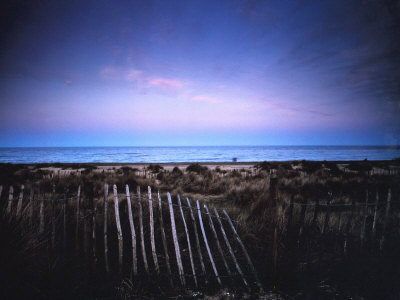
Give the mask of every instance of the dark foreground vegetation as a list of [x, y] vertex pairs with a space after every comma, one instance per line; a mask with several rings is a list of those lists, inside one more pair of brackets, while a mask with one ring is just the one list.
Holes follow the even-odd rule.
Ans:
[[[70, 164], [34, 165], [0, 164], [0, 185], [4, 186], [0, 200], [1, 215], [0, 234], [0, 295], [5, 299], [129, 299], [133, 298], [156, 299], [184, 299], [199, 298], [222, 299], [256, 298], [273, 299], [400, 299], [400, 217], [400, 160], [382, 162], [312, 162], [308, 161], [256, 163], [253, 168], [228, 170], [222, 166], [213, 169], [194, 163], [185, 168], [174, 167], [168, 170], [161, 165], [149, 165], [145, 170], [129, 166], [108, 168], [86, 164], [75, 165]], [[110, 221], [110, 272], [105, 271], [102, 254], [90, 248], [83, 239], [77, 251], [75, 242], [62, 246], [62, 237], [56, 236], [57, 244], [52, 248], [50, 219], [46, 219], [45, 231], [39, 235], [38, 209], [34, 210], [31, 224], [28, 206], [23, 210], [21, 218], [11, 217], [6, 212], [9, 185], [14, 185], [16, 199], [21, 184], [25, 185], [27, 199], [32, 186], [38, 198], [67, 197], [75, 196], [80, 185], [82, 195], [81, 210], [82, 230], [87, 230], [90, 238], [90, 222], [95, 208], [104, 202], [104, 183], [116, 184], [122, 194], [127, 183], [133, 193], [139, 185], [146, 192], [147, 185], [164, 196], [169, 191], [175, 200], [178, 193], [183, 198], [198, 199], [212, 208], [225, 209], [237, 222], [237, 229], [252, 259], [264, 288], [262, 293], [248, 291], [234, 280], [222, 289], [212, 282], [205, 288], [196, 289], [189, 283], [187, 289], [180, 289], [177, 283], [172, 289], [167, 275], [133, 277], [128, 262], [121, 275], [117, 266], [117, 244], [115, 224]], [[123, 232], [129, 232], [125, 202], [121, 202]], [[75, 224], [72, 218], [67, 227], [68, 240], [74, 240]], [[75, 213], [75, 202], [71, 201], [67, 208], [69, 216]], [[62, 232], [61, 223], [62, 216], [58, 214], [57, 233]], [[97, 234], [99, 244], [103, 229], [99, 226]], [[102, 224], [102, 216], [98, 214], [96, 222]], [[156, 238], [159, 246], [161, 238], [157, 231]], [[47, 212], [51, 212], [51, 205], [46, 205]], [[149, 229], [147, 224], [144, 229], [147, 235]], [[148, 219], [146, 206], [144, 219]], [[169, 213], [164, 211], [166, 222]], [[173, 257], [172, 247], [169, 255]], [[129, 243], [125, 247], [129, 252]]]

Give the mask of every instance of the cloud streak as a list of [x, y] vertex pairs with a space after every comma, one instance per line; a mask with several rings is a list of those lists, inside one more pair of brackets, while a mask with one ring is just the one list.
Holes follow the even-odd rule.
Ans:
[[149, 88], [174, 89], [180, 89], [187, 84], [182, 80], [177, 79], [173, 78], [167, 78], [159, 76], [150, 76], [145, 74], [142, 70], [132, 69], [125, 69], [108, 66], [100, 70], [100, 75], [102, 79], [106, 80], [117, 81], [134, 82], [138, 83], [138, 88]]

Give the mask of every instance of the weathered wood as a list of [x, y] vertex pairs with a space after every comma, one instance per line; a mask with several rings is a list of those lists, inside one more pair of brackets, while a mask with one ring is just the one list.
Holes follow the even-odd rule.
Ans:
[[379, 200], [379, 191], [377, 191], [376, 194], [376, 199], [374, 209], [374, 213], [372, 229], [372, 241], [376, 240], [375, 239], [376, 233], [376, 225], [378, 212]]
[[382, 236], [380, 242], [380, 250], [382, 251], [384, 246], [385, 240], [386, 231], [388, 220], [391, 204], [391, 191], [389, 188], [388, 192], [386, 206], [385, 214], [384, 219], [382, 231]]
[[208, 209], [207, 205], [204, 204], [204, 208], [205, 208], [211, 230], [213, 234], [219, 253], [223, 261], [223, 263], [229, 276], [232, 276], [232, 274], [228, 264], [226, 260], [221, 246], [219, 240], [217, 233], [215, 229], [213, 221], [210, 213]]
[[276, 224], [274, 230], [273, 247], [272, 251], [273, 267], [273, 272], [274, 280], [276, 280], [277, 274], [277, 270], [278, 252], [278, 229]]
[[148, 265], [146, 252], [145, 247], [144, 237], [143, 218], [143, 210], [141, 201], [141, 197], [140, 186], [138, 186], [137, 189], [138, 198], [139, 214], [139, 227], [141, 239], [141, 244], [142, 254], [144, 265], [145, 270], [147, 274], [150, 274]]
[[66, 194], [64, 194], [64, 200], [62, 205], [63, 215], [63, 248], [66, 249], [67, 243], [67, 211], [66, 213], [67, 199]]
[[191, 205], [189, 198], [186, 198], [187, 202], [190, 212], [190, 214], [192, 221], [195, 234], [195, 238], [197, 247], [197, 250], [200, 261], [202, 272], [203, 277], [204, 275], [206, 286], [208, 282], [207, 278], [207, 275], [204, 263], [200, 245], [200, 241], [199, 239], [197, 226]]
[[193, 257], [189, 234], [188, 230], [187, 225], [183, 211], [181, 201], [179, 193], [177, 196], [181, 215], [184, 225], [186, 236], [188, 247], [189, 254], [192, 271], [193, 276], [196, 288], [198, 286], [197, 278], [195, 270]]
[[108, 216], [108, 190], [109, 188], [107, 182], [104, 186], [104, 232], [103, 230], [104, 236], [104, 252], [105, 266], [106, 272], [109, 272], [109, 268], [108, 251], [108, 230], [107, 226]]
[[323, 235], [325, 234], [328, 227], [330, 214], [330, 206], [332, 198], [332, 194], [330, 192], [329, 199], [328, 197], [326, 208], [324, 222], [322, 233]]
[[92, 245], [93, 263], [94, 267], [96, 267], [97, 262], [98, 258], [97, 260], [96, 243], [96, 224], [97, 206], [97, 200], [95, 200], [93, 201], [93, 205], [92, 224]]
[[365, 206], [363, 210], [363, 218], [361, 232], [360, 234], [361, 246], [364, 244], [366, 232], [366, 226], [368, 214], [367, 215], [368, 209], [368, 189], [366, 192], [366, 197]]
[[30, 190], [29, 207], [29, 225], [32, 229], [33, 222], [33, 218], [34, 202], [33, 204], [34, 196], [34, 188], [32, 185]]
[[[40, 203], [40, 207], [39, 212], [40, 216], [39, 225], [39, 233], [43, 233], [44, 231], [44, 200], [41, 200]], [[40, 190], [38, 193], [38, 197], [40, 197]], [[44, 196], [45, 195], [42, 195], [42, 199]]]
[[2, 184], [1, 186], [0, 184], [0, 199], [1, 199], [3, 188]]
[[8, 203], [6, 211], [8, 215], [11, 213], [12, 204], [13, 200], [13, 196], [14, 190], [13, 186], [10, 186], [9, 189], [9, 196]]
[[151, 243], [152, 255], [154, 263], [155, 269], [158, 276], [160, 272], [156, 250], [154, 234], [154, 224], [153, 205], [151, 190], [151, 188], [152, 187], [148, 186], [148, 202], [149, 208], [150, 228], [150, 239]]
[[119, 205], [118, 198], [117, 187], [114, 183], [113, 187], [114, 197], [115, 219], [116, 223], [118, 240], [118, 258], [119, 272], [122, 273], [123, 267], [123, 239], [121, 226], [119, 212]]
[[55, 249], [55, 244], [56, 226], [56, 219], [55, 200], [55, 185], [53, 184], [52, 194], [51, 199], [52, 204], [51, 209], [52, 223], [51, 242], [52, 249]]
[[202, 231], [203, 239], [206, 246], [207, 251], [212, 265], [213, 270], [219, 284], [222, 285], [222, 283], [218, 273], [211, 251], [208, 243], [206, 234], [205, 232], [203, 223], [202, 218], [201, 210], [199, 202], [199, 200], [196, 201], [198, 213], [201, 231]]
[[23, 198], [24, 190], [24, 185], [21, 185], [21, 190], [19, 196], [17, 207], [16, 216], [17, 219], [20, 219], [21, 215], [21, 211]]
[[162, 211], [162, 202], [159, 190], [158, 192], [158, 196], [159, 212], [159, 219], [161, 232], [163, 244], [164, 252], [166, 261], [167, 271], [169, 276], [168, 276], [170, 284], [173, 287], [172, 275], [169, 258], [167, 242], [166, 236], [164, 228], [163, 214]]
[[291, 232], [292, 222], [293, 214], [294, 198], [293, 194], [290, 199], [289, 207], [288, 212], [288, 218], [287, 229], [290, 233]]
[[130, 193], [128, 184], [126, 184], [126, 196], [127, 200], [128, 212], [130, 227], [131, 231], [132, 249], [132, 261], [133, 275], [137, 277], [137, 256], [136, 237], [136, 233], [133, 220], [132, 209]]
[[217, 210], [214, 207], [214, 212], [217, 218], [222, 233], [226, 244], [229, 250], [231, 256], [235, 264], [236, 269], [240, 275], [246, 287], [247, 286], [248, 288], [248, 284], [246, 280], [238, 262], [235, 255], [228, 238], [225, 231], [221, 220]]
[[299, 227], [298, 238], [297, 242], [299, 247], [300, 247], [301, 239], [302, 241], [302, 236], [304, 228], [304, 222], [307, 205], [307, 199], [305, 199], [303, 205], [302, 203], [300, 217], [298, 227]]
[[346, 224], [344, 231], [344, 238], [343, 251], [345, 255], [347, 255], [347, 251], [349, 240], [350, 235], [351, 223], [353, 220], [355, 205], [355, 200], [353, 199], [351, 203], [351, 212]]
[[312, 221], [311, 223], [311, 227], [315, 227], [314, 226], [316, 222], [319, 210], [320, 205], [319, 204], [319, 198], [317, 198], [315, 202], [314, 210], [313, 215]]
[[75, 249], [76, 255], [78, 255], [80, 246], [79, 232], [80, 216], [80, 198], [81, 188], [79, 185], [78, 189], [76, 207], [76, 219], [75, 238]]
[[186, 286], [185, 276], [182, 263], [179, 244], [178, 241], [176, 229], [175, 220], [172, 202], [171, 196], [169, 192], [168, 191], [167, 195], [169, 206], [171, 224], [171, 228], [173, 237], [175, 251], [178, 268], [180, 279], [182, 286]]
[[254, 277], [255, 277], [256, 283], [260, 290], [262, 290], [263, 289], [261, 283], [259, 279], [256, 271], [253, 264], [252, 263], [249, 255], [236, 230], [228, 214], [224, 209], [223, 212], [227, 219], [229, 224], [233, 231], [236, 239], [241, 247], [244, 254], [252, 272]]

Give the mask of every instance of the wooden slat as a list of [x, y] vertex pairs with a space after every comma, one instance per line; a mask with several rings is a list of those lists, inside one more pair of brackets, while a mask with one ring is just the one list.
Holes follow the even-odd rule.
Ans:
[[[39, 225], [39, 233], [43, 233], [44, 231], [44, 200], [41, 200], [40, 203], [40, 207], [39, 212], [40, 216]], [[40, 190], [38, 193], [38, 197], [40, 197]], [[42, 198], [44, 196], [43, 194]]]
[[12, 204], [13, 200], [13, 196], [14, 190], [13, 186], [10, 186], [9, 189], [9, 196], [8, 203], [6, 211], [8, 215], [11, 213]]
[[93, 207], [92, 224], [92, 247], [93, 261], [93, 265], [95, 269], [97, 263], [96, 242], [96, 220], [97, 210], [96, 212], [97, 205], [97, 201], [98, 200], [94, 199], [93, 203]]
[[206, 234], [205, 232], [203, 223], [202, 218], [201, 210], [199, 202], [199, 200], [196, 201], [198, 213], [201, 231], [202, 231], [203, 239], [206, 246], [207, 251], [212, 265], [213, 270], [219, 284], [222, 285], [222, 283], [218, 273], [211, 251], [208, 243]]
[[205, 280], [206, 285], [208, 281], [207, 279], [207, 275], [205, 267], [201, 250], [199, 237], [198, 234], [197, 226], [191, 205], [189, 198], [186, 198], [187, 202], [190, 212], [190, 214], [192, 221], [195, 234], [196, 246], [197, 244], [197, 250], [200, 262], [203, 275], [205, 279]]
[[123, 269], [123, 239], [121, 226], [119, 212], [119, 205], [118, 198], [117, 187], [114, 183], [113, 187], [114, 195], [114, 202], [115, 218], [117, 230], [118, 242], [118, 258], [119, 272], [122, 273]]
[[214, 212], [217, 218], [218, 224], [219, 222], [220, 228], [222, 233], [226, 244], [229, 250], [231, 256], [235, 264], [236, 269], [240, 275], [246, 287], [247, 286], [248, 288], [248, 284], [246, 280], [238, 262], [235, 255], [228, 238], [225, 231], [221, 220], [217, 210], [218, 209], [214, 208]]
[[51, 205], [51, 214], [52, 220], [51, 218], [52, 223], [51, 240], [52, 249], [55, 249], [55, 244], [56, 226], [56, 217], [55, 198], [55, 185], [54, 183], [52, 189], [52, 193], [51, 200], [52, 198]]
[[63, 248], [66, 249], [67, 243], [67, 213], [66, 208], [67, 205], [66, 194], [64, 194], [64, 200], [62, 205], [63, 213]]
[[109, 272], [109, 268], [108, 251], [108, 230], [107, 226], [108, 216], [108, 190], [109, 188], [107, 182], [104, 186], [104, 232], [104, 252], [105, 266], [106, 272]]
[[172, 202], [171, 196], [169, 192], [167, 194], [169, 206], [170, 215], [171, 223], [171, 227], [173, 238], [175, 250], [176, 257], [180, 279], [182, 286], [186, 286], [185, 276], [183, 268], [183, 266], [181, 258], [180, 249], [178, 241], [176, 229], [175, 220]]
[[136, 233], [133, 220], [132, 209], [130, 193], [128, 184], [126, 184], [126, 195], [128, 207], [128, 212], [130, 227], [131, 231], [132, 247], [132, 261], [133, 275], [136, 276], [137, 274], [137, 256], [136, 237]]
[[232, 274], [228, 264], [226, 260], [221, 246], [219, 240], [217, 233], [215, 229], [211, 215], [208, 209], [207, 205], [204, 204], [204, 207], [206, 211], [207, 217], [208, 215], [209, 224], [215, 240], [220, 255], [222, 259], [227, 272], [229, 276], [232, 276]]
[[162, 202], [159, 190], [158, 192], [158, 196], [159, 214], [159, 218], [160, 226], [162, 237], [164, 251], [166, 262], [167, 269], [169, 281], [172, 288], [173, 286], [172, 275], [169, 258], [167, 242], [164, 226], [163, 216], [162, 209]]
[[148, 265], [146, 252], [145, 247], [144, 237], [143, 218], [143, 211], [141, 199], [141, 195], [140, 186], [138, 186], [137, 189], [138, 198], [139, 214], [139, 227], [141, 239], [141, 244], [142, 254], [144, 265], [145, 270], [148, 275], [149, 273], [149, 269]]
[[382, 231], [382, 236], [380, 242], [380, 250], [382, 251], [384, 246], [385, 240], [386, 231], [388, 220], [388, 218], [391, 206], [391, 191], [389, 188], [388, 192], [386, 206], [385, 214], [384, 219]]
[[374, 213], [372, 229], [372, 241], [376, 240], [375, 239], [376, 233], [376, 227], [378, 211], [379, 199], [379, 193], [380, 192], [376, 191], [376, 199], [374, 209]]
[[80, 245], [79, 233], [80, 215], [80, 198], [81, 188], [79, 185], [78, 190], [77, 196], [76, 213], [76, 219], [75, 238], [75, 251], [78, 256]]
[[21, 185], [21, 188], [18, 201], [16, 215], [16, 216], [18, 220], [21, 216], [21, 211], [23, 199], [24, 189], [24, 185]]
[[241, 247], [244, 254], [252, 272], [255, 278], [257, 285], [261, 291], [263, 289], [260, 281], [259, 280], [258, 276], [253, 264], [252, 263], [249, 255], [236, 230], [228, 214], [224, 209], [223, 212], [227, 219], [229, 224], [233, 231], [236, 239]]
[[366, 197], [365, 206], [363, 210], [363, 218], [361, 232], [360, 234], [361, 246], [363, 246], [365, 240], [366, 232], [366, 226], [368, 214], [367, 215], [368, 209], [368, 190], [366, 190]]
[[32, 227], [33, 225], [33, 218], [34, 204], [33, 199], [34, 201], [34, 188], [35, 187], [31, 186], [29, 202], [29, 226]]
[[155, 269], [158, 276], [160, 273], [157, 255], [156, 250], [154, 234], [154, 224], [153, 205], [151, 190], [151, 188], [152, 187], [148, 186], [148, 198], [150, 225], [150, 239], [151, 243], [152, 255], [154, 263]]
[[185, 230], [188, 247], [189, 254], [192, 271], [193, 276], [196, 288], [198, 286], [197, 278], [195, 270], [193, 257], [191, 245], [190, 238], [188, 230], [187, 225], [183, 211], [181, 201], [179, 193], [177, 196], [181, 215]]

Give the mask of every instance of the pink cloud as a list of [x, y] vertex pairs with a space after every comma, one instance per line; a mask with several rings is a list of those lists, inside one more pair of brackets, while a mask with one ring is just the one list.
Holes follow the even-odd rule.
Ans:
[[126, 70], [119, 68], [115, 68], [110, 66], [104, 68], [100, 71], [100, 75], [103, 79], [110, 80], [120, 80], [140, 83], [139, 88], [149, 88], [153, 87], [167, 89], [178, 89], [182, 88], [185, 84], [185, 82], [181, 80], [158, 77], [145, 76], [141, 70], [134, 69], [130, 69]]
[[158, 78], [147, 78], [149, 79], [145, 79], [146, 83], [150, 86], [160, 87], [165, 88], [173, 88], [177, 89], [183, 87], [184, 85], [184, 83], [182, 81], [174, 79]]
[[223, 101], [218, 99], [206, 96], [195, 96], [191, 98], [193, 100], [202, 102], [206, 102], [215, 104], [222, 103]]
[[141, 79], [140, 75], [141, 77], [142, 72], [141, 70], [131, 69], [130, 70], [126, 72], [126, 74], [125, 79], [129, 81], [140, 81]]

